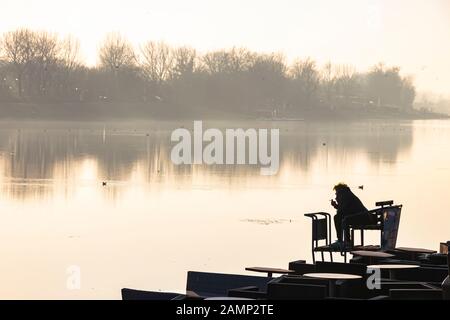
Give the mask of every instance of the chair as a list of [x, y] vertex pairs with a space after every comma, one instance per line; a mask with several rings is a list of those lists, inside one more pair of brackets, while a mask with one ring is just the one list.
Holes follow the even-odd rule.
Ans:
[[316, 264], [316, 272], [323, 273], [341, 273], [359, 275], [365, 278], [367, 275], [367, 266], [364, 264], [351, 263], [331, 262], [322, 262], [318, 261]]
[[204, 272], [188, 271], [187, 278], [187, 284], [186, 289], [188, 292], [192, 292], [202, 297], [227, 296], [229, 290], [239, 288], [253, 286], [258, 288], [262, 291], [266, 291], [267, 284], [272, 278], [268, 277], [252, 276], [233, 274], [212, 273]]
[[411, 281], [405, 281], [381, 280], [379, 289], [375, 289], [369, 290], [372, 296], [389, 295], [391, 290], [422, 290], [439, 289], [425, 282]]
[[246, 286], [248, 287], [237, 288], [228, 290], [228, 297], [244, 298], [253, 299], [259, 299], [259, 300], [263, 299], [267, 299], [267, 294], [265, 291], [261, 291], [257, 286]]
[[310, 285], [288, 284], [283, 284], [281, 285], [273, 285], [269, 287], [268, 295], [267, 296], [269, 300], [312, 300], [325, 299], [327, 296], [327, 292], [328, 290], [326, 286], [316, 285]]
[[[320, 251], [321, 255], [322, 261], [325, 261], [324, 256], [324, 252], [329, 252], [330, 256], [330, 260], [333, 261], [333, 257], [332, 253], [337, 251], [330, 248], [331, 240], [331, 216], [329, 213], [321, 212], [315, 213], [308, 213], [303, 215], [312, 219], [312, 255], [313, 263], [315, 263], [315, 253]], [[326, 242], [322, 245], [319, 245], [319, 241], [323, 241]]]
[[418, 281], [439, 284], [443, 282], [448, 275], [448, 271], [447, 267], [436, 268], [426, 267], [420, 267], [420, 268], [396, 270], [396, 280], [413, 281]]
[[[310, 289], [309, 285], [315, 286], [321, 286], [325, 287], [328, 293], [328, 286], [329, 284], [327, 280], [306, 277], [300, 276], [284, 275], [270, 281], [268, 284], [268, 292], [260, 291], [258, 287], [252, 286], [241, 288], [232, 289], [228, 291], [228, 296], [258, 299], [295, 299], [308, 298], [311, 294], [312, 293], [304, 293], [300, 292], [306, 287], [300, 287], [296, 285], [302, 286], [307, 285], [306, 289]], [[322, 297], [321, 288], [320, 290], [318, 299]], [[314, 286], [312, 289], [317, 289]], [[316, 295], [313, 292], [312, 295]]]
[[293, 300], [306, 299], [304, 300], [313, 299], [325, 299], [328, 295], [328, 284], [326, 280], [297, 277], [287, 276], [281, 276], [281, 277], [274, 279], [268, 283], [267, 290], [267, 298], [270, 300]]
[[[331, 262], [333, 262], [333, 252], [339, 252], [344, 258], [344, 262], [347, 262], [347, 252], [352, 251], [354, 247], [354, 230], [361, 230], [361, 249], [367, 249], [364, 245], [364, 230], [381, 230], [381, 238], [379, 246], [370, 246], [369, 250], [386, 250], [395, 248], [397, 237], [402, 206], [400, 205], [393, 206], [393, 200], [376, 202], [375, 205], [380, 207], [368, 212], [376, 217], [376, 224], [372, 225], [351, 225], [347, 223], [345, 217], [343, 223], [344, 228], [350, 228], [351, 234], [351, 248], [343, 248], [339, 250], [330, 247], [331, 241], [331, 215], [325, 212], [309, 213], [303, 215], [312, 219], [312, 253], [313, 263], [315, 263], [315, 253], [320, 251], [322, 260], [325, 261], [324, 256], [324, 252], [329, 252]], [[362, 214], [368, 214], [366, 212]]]
[[[380, 201], [375, 203], [376, 208], [377, 207], [381, 207], [369, 211], [368, 213], [374, 215], [376, 219], [376, 223], [372, 225], [363, 225], [365, 226], [353, 225], [354, 226], [349, 225], [346, 227], [349, 227], [351, 232], [351, 238], [352, 244], [354, 247], [354, 231], [356, 230], [360, 230], [360, 239], [361, 243], [360, 246], [364, 248], [364, 231], [367, 230], [382, 230], [382, 220], [380, 212], [380, 208], [381, 209], [387, 206], [392, 206], [394, 201], [392, 200], [388, 200], [390, 201]], [[364, 213], [360, 213], [363, 214], [367, 214], [366, 212]]]
[[362, 276], [360, 280], [350, 280], [352, 281], [340, 280], [336, 281], [336, 287], [339, 297], [353, 297], [353, 298], [366, 296], [367, 286], [366, 287], [367, 271], [367, 266], [364, 264], [352, 263], [330, 262], [324, 262], [318, 261], [316, 264], [316, 272], [321, 273], [340, 273], [356, 275]]
[[384, 202], [378, 202], [375, 204], [382, 207], [368, 211], [368, 213], [374, 215], [376, 223], [372, 225], [352, 225], [346, 222], [346, 217], [343, 222], [344, 228], [350, 228], [352, 247], [355, 247], [354, 240], [354, 230], [360, 230], [361, 234], [361, 247], [364, 248], [364, 230], [381, 230], [380, 239], [380, 249], [384, 251], [395, 249], [399, 227], [402, 205], [392, 206], [393, 201], [386, 201]]
[[289, 270], [293, 270], [294, 271], [296, 275], [302, 275], [306, 273], [311, 273], [316, 272], [316, 265], [314, 264], [307, 264], [302, 261], [304, 260], [301, 260], [297, 261], [293, 261], [289, 263]]

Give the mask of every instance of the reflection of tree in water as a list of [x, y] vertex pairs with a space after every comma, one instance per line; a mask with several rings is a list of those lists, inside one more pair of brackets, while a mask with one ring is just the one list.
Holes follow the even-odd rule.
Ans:
[[[218, 165], [174, 166], [170, 160], [170, 131], [143, 131], [111, 129], [103, 137], [103, 130], [93, 129], [64, 129], [56, 130], [46, 129], [26, 130], [9, 129], [0, 131], [0, 162], [3, 166], [1, 174], [7, 181], [1, 186], [3, 193], [7, 192], [17, 198], [38, 196], [42, 193], [53, 194], [52, 186], [65, 189], [68, 196], [75, 181], [84, 181], [80, 167], [87, 160], [96, 168], [89, 183], [100, 185], [102, 181], [108, 181], [109, 196], [114, 197], [131, 180], [135, 183], [171, 183], [178, 186], [194, 187], [209, 186], [217, 184], [232, 186], [238, 184], [250, 187], [259, 187], [261, 179], [266, 184], [277, 185], [277, 177], [260, 177], [260, 165]], [[353, 124], [345, 123], [310, 124], [304, 123], [280, 124], [280, 171], [289, 170], [296, 172], [307, 172], [311, 166], [319, 161], [328, 165], [328, 161], [343, 165], [349, 161], [356, 154], [364, 154], [372, 166], [382, 163], [393, 164], [397, 161], [398, 154], [410, 148], [412, 144], [412, 127], [407, 124], [374, 122]], [[133, 180], [133, 175], [138, 175], [138, 182]]]
[[288, 130], [281, 139], [280, 144], [282, 146], [281, 155], [281, 163], [286, 162], [305, 171], [313, 164], [318, 161], [325, 162], [331, 161], [342, 163], [348, 161], [357, 153], [365, 154], [371, 165], [376, 165], [380, 163], [396, 163], [398, 155], [411, 147], [413, 141], [412, 132], [412, 126], [407, 124], [402, 125], [398, 123], [386, 124], [379, 122], [372, 123], [361, 123], [357, 124], [345, 123], [331, 123], [319, 125], [311, 124], [302, 126], [299, 130]]

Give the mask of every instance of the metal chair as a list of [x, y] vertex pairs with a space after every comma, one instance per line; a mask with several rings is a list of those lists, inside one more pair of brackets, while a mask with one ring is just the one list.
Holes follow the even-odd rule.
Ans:
[[345, 227], [350, 229], [352, 247], [355, 247], [354, 238], [355, 230], [360, 230], [361, 247], [365, 247], [364, 240], [364, 231], [369, 230], [380, 230], [380, 244], [379, 248], [382, 250], [391, 250], [395, 248], [398, 232], [401, 213], [402, 205], [393, 206], [393, 201], [376, 202], [376, 205], [382, 207], [374, 209], [362, 214], [372, 214], [375, 218], [376, 223], [368, 225], [352, 225], [347, 223], [345, 217], [343, 224]]
[[[393, 200], [377, 202], [375, 205], [381, 207], [360, 214], [374, 214], [376, 223], [372, 225], [351, 225], [347, 223], [345, 217], [343, 223], [343, 229], [344, 237], [346, 228], [350, 228], [351, 240], [350, 238], [351, 247], [343, 247], [338, 250], [331, 247], [331, 215], [325, 212], [309, 213], [303, 215], [312, 219], [312, 253], [313, 263], [315, 263], [315, 253], [320, 251], [322, 260], [325, 261], [324, 256], [324, 252], [329, 252], [331, 262], [333, 262], [333, 252], [339, 252], [344, 258], [344, 262], [347, 262], [347, 253], [355, 249], [354, 240], [354, 230], [360, 230], [361, 234], [361, 247], [364, 247], [364, 230], [381, 230], [380, 245], [372, 246], [370, 250], [391, 250], [395, 248], [398, 233], [400, 217], [402, 205], [393, 206]], [[322, 240], [326, 243], [319, 244]]]
[[[315, 263], [315, 253], [320, 251], [321, 255], [322, 261], [325, 261], [324, 256], [324, 252], [329, 252], [330, 256], [330, 260], [333, 261], [333, 257], [332, 253], [337, 251], [330, 248], [331, 240], [331, 214], [324, 212], [319, 212], [315, 213], [308, 213], [303, 215], [312, 219], [312, 255], [313, 263]], [[318, 241], [324, 241], [325, 244], [320, 245]]]
[[394, 202], [393, 200], [390, 200], [386, 201], [380, 201], [375, 203], [376, 208], [377, 207], [381, 207], [370, 211], [368, 212], [374, 214], [376, 218], [376, 223], [372, 225], [359, 226], [355, 226], [351, 229], [352, 235], [351, 233], [352, 241], [354, 241], [354, 231], [356, 230], [360, 230], [361, 247], [362, 246], [364, 246], [364, 231], [367, 230], [379, 230], [381, 231], [383, 227], [382, 224], [381, 213], [379, 216], [380, 209], [381, 209], [387, 206], [392, 206]]
[[318, 279], [310, 280], [312, 279], [306, 279], [299, 277], [289, 277], [284, 276], [277, 278], [268, 283], [267, 288], [267, 298], [270, 300], [307, 300], [314, 299], [312, 300], [325, 299], [328, 295], [328, 282]]

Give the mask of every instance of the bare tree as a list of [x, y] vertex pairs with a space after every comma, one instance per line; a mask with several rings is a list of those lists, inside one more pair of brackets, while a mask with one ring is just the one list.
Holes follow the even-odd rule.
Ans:
[[176, 57], [174, 51], [170, 46], [163, 42], [156, 42], [150, 41], [145, 44], [141, 49], [141, 66], [144, 77], [148, 80], [157, 84], [161, 84], [165, 81], [172, 79], [174, 75], [174, 70], [176, 61]]
[[245, 48], [234, 48], [236, 47], [232, 48], [229, 54], [230, 58], [229, 61], [230, 69], [235, 72], [245, 72], [249, 70], [253, 65], [253, 63], [255, 60], [256, 54], [252, 52]]
[[335, 73], [335, 69], [331, 62], [327, 62], [323, 67], [321, 71], [320, 82], [321, 80], [321, 87], [324, 100], [326, 106], [329, 107], [333, 107], [334, 101], [333, 102], [334, 94], [336, 77]]
[[[367, 85], [366, 90], [369, 97], [379, 105], [388, 106], [401, 106], [404, 104], [402, 96], [404, 91], [403, 89], [411, 86], [408, 79], [401, 78], [399, 67], [393, 67], [387, 68], [381, 63], [379, 63], [366, 75], [367, 79]], [[412, 104], [415, 96], [413, 88], [408, 89], [404, 92], [409, 92], [409, 98], [404, 101], [411, 101], [407, 104]]]
[[285, 99], [286, 79], [286, 65], [284, 55], [277, 53], [270, 54], [257, 54], [252, 56], [250, 66], [248, 72], [248, 79], [245, 83], [245, 86], [250, 88], [252, 96], [249, 101], [255, 100], [257, 104], [266, 106], [273, 110], [278, 109]]
[[174, 76], [177, 78], [181, 78], [187, 75], [191, 75], [194, 73], [196, 66], [196, 59], [197, 55], [195, 50], [191, 48], [187, 47], [182, 47], [175, 49], [173, 53], [174, 57]]
[[75, 95], [79, 100], [82, 95], [83, 91], [79, 86], [70, 88], [70, 84], [75, 81], [75, 79], [79, 74], [83, 67], [80, 56], [79, 43], [78, 39], [71, 36], [69, 36], [61, 41], [58, 62], [59, 60], [59, 94], [63, 96], [66, 95], [72, 96]]
[[225, 72], [226, 68], [226, 52], [224, 51], [216, 51], [214, 52], [210, 52], [204, 55], [201, 59], [201, 66], [204, 71], [210, 74], [216, 74], [220, 73]]
[[105, 39], [99, 51], [100, 65], [110, 71], [113, 75], [112, 83], [108, 81], [106, 92], [108, 92], [108, 95], [117, 99], [122, 96], [119, 90], [120, 76], [124, 75], [123, 71], [134, 69], [136, 62], [136, 57], [132, 46], [127, 39], [118, 33], [109, 33]]
[[115, 72], [120, 69], [124, 67], [134, 67], [136, 59], [134, 51], [132, 45], [122, 36], [118, 33], [109, 33], [105, 39], [100, 49], [99, 54], [100, 62], [101, 66], [106, 67]]
[[40, 96], [48, 95], [48, 93], [52, 79], [56, 74], [58, 61], [61, 48], [58, 38], [55, 34], [51, 34], [46, 32], [40, 32], [35, 34], [35, 53], [34, 64], [35, 84], [37, 88], [37, 94]]
[[335, 98], [339, 101], [346, 105], [351, 105], [352, 101], [354, 102], [359, 99], [360, 84], [356, 70], [353, 66], [347, 65], [336, 65], [335, 68], [334, 91], [337, 95]]
[[284, 55], [279, 53], [274, 53], [270, 54], [261, 54], [252, 56], [252, 61], [248, 70], [253, 73], [258, 73], [262, 75], [271, 76], [275, 78], [284, 78], [286, 74], [287, 69]]
[[402, 107], [407, 109], [412, 108], [414, 101], [416, 97], [416, 91], [413, 82], [413, 78], [410, 76], [407, 77], [402, 79], [402, 88], [401, 99], [400, 99]]
[[305, 103], [310, 104], [313, 102], [313, 98], [317, 98], [316, 94], [319, 87], [319, 74], [316, 68], [315, 61], [308, 58], [304, 60], [296, 60], [290, 68], [289, 73], [301, 94], [299, 98], [303, 98]]
[[62, 40], [60, 53], [59, 58], [60, 62], [64, 67], [69, 72], [78, 68], [81, 64], [80, 52], [79, 48], [80, 48], [79, 40], [71, 36], [69, 36]]
[[316, 69], [316, 65], [315, 61], [314, 61], [309, 58], [308, 58], [304, 60], [296, 60], [291, 67], [289, 71], [289, 72], [291, 76], [294, 80], [299, 80], [310, 83], [316, 82], [318, 79], [318, 73]]
[[242, 72], [247, 71], [251, 68], [254, 61], [255, 55], [248, 50], [244, 48], [237, 48], [233, 47], [230, 51], [222, 50], [208, 53], [203, 56], [201, 60], [204, 71], [211, 74], [218, 74], [222, 73], [227, 74]]
[[7, 61], [13, 65], [15, 70], [19, 97], [23, 96], [23, 79], [27, 69], [35, 58], [35, 36], [33, 32], [27, 29], [19, 29], [19, 30], [8, 32], [3, 35], [2, 44], [3, 51]]
[[4, 101], [14, 101], [19, 97], [62, 101], [145, 101], [152, 96], [159, 102], [175, 109], [161, 108], [162, 112], [187, 112], [203, 107], [252, 114], [262, 112], [301, 114], [307, 111], [303, 107], [326, 105], [344, 109], [350, 106], [380, 106], [406, 109], [412, 107], [416, 93], [412, 79], [401, 75], [399, 68], [378, 65], [366, 73], [358, 73], [352, 66], [326, 64], [319, 72], [314, 61], [310, 59], [297, 60], [288, 68], [283, 54], [260, 54], [244, 48], [235, 47], [211, 52], [198, 56], [194, 49], [187, 47], [173, 48], [162, 42], [149, 42], [140, 47], [138, 60], [131, 44], [119, 34], [113, 33], [106, 37], [99, 51], [99, 68], [90, 68], [83, 66], [79, 54], [79, 42], [73, 38], [60, 39], [55, 34], [21, 29], [3, 34], [0, 40], [0, 98]]

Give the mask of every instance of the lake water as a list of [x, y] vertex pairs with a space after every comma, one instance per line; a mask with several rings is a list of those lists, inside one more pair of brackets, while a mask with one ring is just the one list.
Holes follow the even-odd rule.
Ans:
[[[260, 176], [259, 166], [174, 166], [170, 160], [170, 135], [173, 129], [181, 127], [193, 128], [191, 121], [108, 124], [44, 123], [0, 123], [0, 299], [98, 298], [119, 299], [122, 287], [155, 290], [184, 290], [187, 270], [251, 274], [244, 271], [247, 266], [287, 267], [289, 260], [310, 259], [310, 221], [302, 215], [307, 212], [322, 211], [334, 212], [328, 202], [334, 195], [332, 188], [336, 182], [345, 181], [368, 207], [373, 207], [376, 200], [393, 200], [404, 205], [397, 245], [438, 249], [439, 243], [450, 239], [448, 204], [450, 173], [450, 121], [373, 121], [346, 123], [264, 122], [204, 122], [204, 128], [280, 128], [280, 169], [276, 176]], [[71, 287], [74, 266], [80, 273], [80, 289]], [[377, 233], [370, 233], [365, 243], [377, 243]]]

